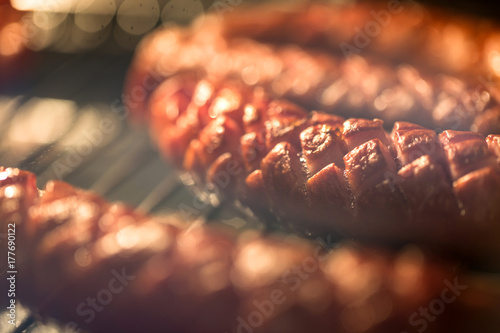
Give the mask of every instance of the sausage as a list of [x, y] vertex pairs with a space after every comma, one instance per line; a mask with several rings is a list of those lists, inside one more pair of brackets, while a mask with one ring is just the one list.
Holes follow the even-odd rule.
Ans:
[[[382, 332], [407, 330], [426, 326], [429, 332], [465, 332], [473, 325], [484, 322], [484, 332], [494, 332], [499, 326], [497, 314], [500, 308], [499, 300], [484, 292], [467, 273], [456, 269], [456, 262], [437, 259], [415, 248], [406, 250], [396, 255], [381, 250], [348, 243], [331, 250], [330, 238], [314, 243], [294, 238], [264, 237], [252, 232], [237, 237], [231, 232], [211, 226], [188, 227], [173, 217], [151, 217], [117, 203], [108, 203], [96, 195], [57, 181], [50, 181], [43, 191], [37, 191], [32, 173], [4, 167], [0, 171], [0, 213], [2, 229], [9, 224], [16, 224], [17, 260], [17, 298], [44, 319], [55, 318], [68, 328], [90, 330], [94, 332], [166, 332], [302, 332], [311, 329], [317, 332]], [[446, 312], [435, 310], [432, 302], [443, 297], [446, 301]], [[430, 323], [419, 310], [430, 311], [440, 312]]]
[[[147, 37], [139, 47], [128, 74], [124, 95], [126, 105], [137, 118], [145, 115], [150, 93], [165, 79], [180, 73], [195, 72], [198, 79], [207, 78], [218, 81], [237, 80], [247, 85], [263, 87], [272, 98], [285, 98], [308, 109], [318, 109], [347, 117], [382, 118], [389, 127], [396, 121], [409, 121], [440, 131], [445, 129], [478, 131], [483, 134], [500, 134], [500, 96], [496, 82], [497, 75], [491, 62], [500, 43], [500, 33], [492, 27], [487, 34], [470, 23], [459, 20], [433, 19], [431, 13], [420, 19], [415, 22], [410, 10], [390, 16], [391, 23], [361, 52], [355, 52], [347, 56], [332, 49], [354, 38], [355, 26], [362, 27], [374, 22], [371, 12], [378, 12], [361, 5], [350, 7], [314, 4], [288, 12], [272, 11], [263, 15], [251, 15], [243, 11], [225, 15], [225, 20], [217, 20], [209, 16], [201, 23], [188, 28], [172, 28], [161, 30]], [[421, 64], [435, 63], [431, 71]], [[264, 13], [265, 9], [257, 7], [258, 13]], [[327, 14], [338, 19], [322, 18]], [[451, 71], [446, 65], [459, 67]]]
[[[397, 244], [411, 242], [427, 243], [447, 251], [479, 251], [485, 258], [487, 253], [497, 253], [496, 239], [500, 226], [500, 166], [498, 160], [498, 135], [484, 136], [478, 133], [447, 130], [441, 133], [407, 122], [396, 122], [391, 133], [386, 132], [380, 119], [344, 118], [320, 112], [310, 112], [288, 101], [273, 99], [261, 89], [230, 81], [219, 82], [185, 76], [172, 78], [176, 85], [167, 80], [151, 96], [149, 109], [152, 122], [162, 125], [153, 129], [159, 148], [179, 168], [190, 173], [201, 188], [212, 189], [222, 197], [235, 199], [251, 207], [258, 214], [273, 214], [281, 223], [300, 233], [320, 235], [331, 234], [382, 244]], [[173, 118], [164, 112], [165, 105], [174, 105], [178, 111]], [[184, 108], [178, 100], [189, 101]]]
[[310, 1], [293, 6], [248, 6], [240, 11], [224, 12], [221, 34], [229, 38], [243, 36], [263, 42], [285, 44], [290, 43], [327, 50], [344, 56], [359, 55], [369, 55], [393, 63], [411, 63], [429, 72], [439, 72], [454, 74], [487, 75], [482, 79], [486, 79], [490, 74], [497, 78], [499, 73], [495, 68], [496, 55], [499, 48], [500, 38], [498, 22], [482, 17], [475, 17], [470, 14], [461, 14], [427, 4], [412, 2], [359, 2], [333, 5], [325, 1]]

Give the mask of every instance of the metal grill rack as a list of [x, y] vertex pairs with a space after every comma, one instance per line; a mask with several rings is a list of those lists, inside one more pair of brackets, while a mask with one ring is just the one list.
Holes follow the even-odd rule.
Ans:
[[[125, 72], [130, 60], [130, 55], [115, 56], [91, 55], [66, 56], [61, 63], [61, 55], [45, 54], [44, 66], [38, 70], [37, 80], [16, 91], [0, 92], [0, 166], [17, 167], [34, 172], [38, 177], [38, 187], [43, 188], [46, 182], [52, 179], [65, 181], [77, 187], [93, 190], [111, 201], [121, 201], [147, 212], [166, 215], [184, 210], [190, 215], [183, 218], [200, 222], [212, 220], [239, 229], [249, 227], [262, 227], [254, 222], [250, 224], [237, 210], [225, 206], [215, 207], [208, 205], [202, 209], [194, 209], [192, 192], [184, 187], [175, 171], [161, 158], [151, 144], [146, 129], [127, 124], [127, 116], [123, 111], [120, 96]], [[17, 328], [13, 329], [4, 319], [0, 323], [0, 332], [34, 332], [38, 333], [69, 332], [54, 322], [40, 323], [25, 308], [17, 309]], [[3, 319], [6, 313], [0, 313]]]
[[[132, 55], [105, 55], [94, 53], [67, 55], [46, 52], [37, 54], [40, 64], [32, 74], [32, 78], [6, 88], [0, 92], [0, 166], [17, 167], [34, 172], [38, 178], [38, 187], [43, 188], [46, 182], [52, 179], [63, 180], [77, 187], [93, 190], [111, 201], [123, 201], [146, 212], [161, 215], [175, 214], [187, 220], [203, 222], [217, 221], [239, 230], [246, 228], [263, 228], [263, 224], [257, 221], [251, 221], [238, 210], [228, 206], [215, 207], [207, 205], [202, 209], [196, 209], [192, 192], [183, 185], [175, 171], [158, 154], [150, 142], [146, 129], [128, 124], [127, 116], [123, 111], [121, 92], [125, 73]], [[72, 331], [53, 321], [41, 322], [25, 308], [17, 307], [17, 327], [13, 328], [6, 320], [0, 320], [0, 332], [19, 333], [68, 333]], [[500, 276], [496, 274], [485, 275], [492, 285], [497, 286], [491, 292], [500, 296]], [[0, 309], [0, 318], [6, 318], [6, 313]], [[184, 216], [178, 211], [185, 211], [190, 216]]]

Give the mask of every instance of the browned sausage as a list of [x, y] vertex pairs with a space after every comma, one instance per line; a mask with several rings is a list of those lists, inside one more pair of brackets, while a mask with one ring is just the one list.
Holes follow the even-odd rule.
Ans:
[[51, 182], [38, 194], [32, 174], [14, 169], [1, 169], [0, 174], [0, 213], [2, 230], [9, 224], [16, 224], [17, 262], [17, 300], [28, 306], [43, 318], [56, 318], [68, 328], [84, 328], [96, 332], [302, 332], [380, 332], [425, 329], [429, 332], [469, 332], [472, 326], [484, 332], [497, 332], [500, 305], [494, 296], [482, 291], [471, 276], [453, 268], [451, 263], [425, 257], [421, 251], [414, 249], [395, 255], [353, 244], [345, 244], [327, 253], [330, 237], [315, 244], [293, 238], [263, 237], [255, 233], [246, 233], [237, 238], [230, 232], [207, 226], [186, 229], [174, 218], [151, 217], [132, 210], [120, 204], [110, 204], [92, 193], [80, 190], [61, 182]]
[[[415, 124], [397, 121], [390, 135], [384, 130], [382, 120], [345, 119], [319, 112], [309, 112], [288, 101], [273, 100], [260, 89], [248, 87], [238, 82], [197, 81], [191, 76], [179, 76], [166, 81], [151, 96], [150, 113], [155, 137], [161, 150], [179, 167], [190, 172], [199, 186], [209, 189], [214, 186], [219, 195], [245, 202], [257, 212], [271, 212], [284, 224], [299, 232], [309, 234], [332, 234], [381, 243], [423, 242], [448, 250], [475, 249], [484, 254], [493, 249], [498, 254], [497, 238], [500, 230], [500, 166], [498, 160], [498, 135], [490, 135], [487, 140], [481, 134], [448, 130], [440, 134]], [[178, 111], [174, 114], [165, 113], [166, 105]]]
[[[355, 52], [346, 57], [338, 48], [344, 41], [355, 40], [356, 28], [376, 22], [372, 12], [389, 11], [387, 9], [362, 5], [345, 7], [312, 3], [305, 8], [289, 11], [268, 11], [259, 7], [248, 12], [240, 11], [225, 15], [222, 21], [208, 16], [203, 23], [187, 28], [173, 28], [161, 30], [149, 36], [139, 48], [128, 75], [124, 96], [125, 104], [135, 115], [144, 114], [150, 94], [164, 79], [181, 72], [194, 71], [198, 77], [219, 80], [237, 79], [247, 85], [263, 87], [272, 98], [286, 98], [308, 109], [319, 109], [348, 117], [382, 118], [389, 127], [396, 121], [411, 121], [439, 131], [446, 129], [479, 131], [484, 134], [500, 133], [500, 94], [496, 82], [500, 72], [494, 65], [500, 58], [500, 31], [492, 23], [456, 18], [445, 18], [418, 10], [422, 17], [416, 21], [410, 9], [391, 15], [391, 23], [361, 52]], [[426, 68], [422, 64], [428, 64], [432, 69]]]

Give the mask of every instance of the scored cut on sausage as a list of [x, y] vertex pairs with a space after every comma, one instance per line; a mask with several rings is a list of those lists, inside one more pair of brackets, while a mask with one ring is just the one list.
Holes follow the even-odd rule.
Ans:
[[[341, 236], [388, 244], [411, 242], [427, 243], [447, 251], [490, 253], [499, 254], [496, 244], [500, 226], [500, 166], [498, 162], [498, 135], [483, 136], [477, 133], [447, 130], [441, 133], [407, 122], [397, 122], [391, 133], [385, 132], [382, 120], [353, 118], [345, 120], [338, 116], [319, 112], [309, 112], [290, 101], [273, 99], [260, 88], [249, 87], [237, 81], [215, 81], [180, 75], [166, 81], [151, 96], [149, 110], [153, 126], [153, 134], [161, 151], [181, 169], [188, 172], [201, 188], [214, 185], [220, 197], [234, 198], [253, 208], [257, 214], [274, 214], [282, 223], [301, 233], [322, 235], [332, 233]], [[166, 104], [177, 110], [174, 117], [164, 111]], [[231, 178], [223, 183], [220, 178]]]

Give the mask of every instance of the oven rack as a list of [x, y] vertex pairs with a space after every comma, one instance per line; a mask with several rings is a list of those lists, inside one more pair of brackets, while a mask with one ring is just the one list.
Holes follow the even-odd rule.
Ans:
[[[193, 207], [194, 195], [182, 183], [174, 169], [162, 159], [152, 145], [146, 129], [136, 125], [130, 125], [120, 97], [125, 72], [130, 62], [130, 55], [115, 56], [94, 54], [67, 56], [61, 62], [61, 55], [46, 53], [42, 66], [31, 82], [25, 83], [21, 89], [14, 88], [10, 91], [0, 92], [0, 165], [25, 169], [36, 174], [39, 188], [43, 188], [48, 180], [62, 180], [80, 188], [92, 190], [110, 201], [120, 201], [146, 212], [162, 215], [174, 214], [178, 217], [186, 219], [186, 223], [204, 223], [208, 221], [218, 221], [236, 229], [247, 228], [263, 228], [263, 224], [254, 221], [250, 222], [236, 209], [223, 205], [216, 207], [209, 205], [199, 210]], [[66, 328], [55, 322], [42, 323], [26, 309], [17, 307], [17, 327], [13, 328], [6, 320], [0, 321], [0, 332], [25, 332], [40, 333], [67, 332]], [[178, 214], [179, 208], [192, 206], [187, 217]], [[2, 310], [0, 317], [5, 318], [6, 313]]]
[[[47, 52], [39, 54], [41, 61], [33, 76], [0, 92], [0, 165], [8, 167], [19, 167], [35, 173], [38, 178], [38, 187], [42, 188], [51, 179], [63, 180], [75, 186], [95, 191], [110, 201], [122, 201], [132, 206], [153, 214], [164, 215], [174, 214], [178, 217], [183, 218], [178, 212], [181, 207], [192, 207], [189, 212], [197, 212], [186, 218], [186, 223], [221, 223], [238, 230], [249, 228], [264, 230], [264, 224], [249, 218], [231, 205], [207, 206], [200, 210], [195, 209], [193, 203], [195, 199], [191, 190], [184, 186], [175, 170], [161, 158], [151, 143], [146, 129], [138, 125], [130, 124], [122, 103], [121, 92], [125, 74], [131, 59], [131, 55], [105, 55], [94, 53], [75, 55], [61, 55]], [[43, 322], [25, 308], [17, 307], [17, 327], [8, 326], [7, 320], [0, 320], [0, 332], [17, 333], [68, 333], [73, 332], [55, 321]], [[489, 286], [494, 286], [490, 291], [500, 298], [500, 274], [473, 272]], [[6, 318], [6, 311], [0, 311], [1, 318]], [[103, 131], [103, 121], [107, 125]], [[5, 272], [0, 272], [2, 279]]]

